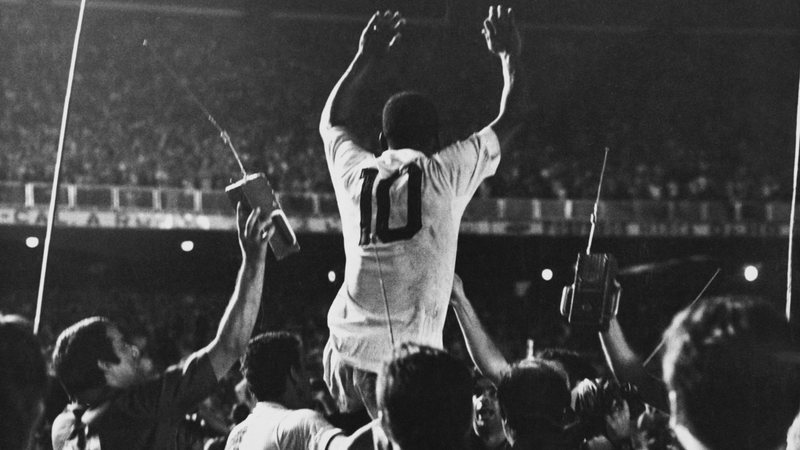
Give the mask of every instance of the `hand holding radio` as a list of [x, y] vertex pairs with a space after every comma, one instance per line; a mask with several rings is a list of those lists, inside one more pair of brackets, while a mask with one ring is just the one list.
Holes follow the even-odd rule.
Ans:
[[563, 287], [560, 309], [562, 316], [567, 318], [569, 323], [591, 328], [597, 331], [607, 331], [611, 320], [617, 314], [621, 292], [620, 284], [615, 280], [618, 273], [618, 264], [613, 255], [604, 253], [598, 254], [590, 253], [595, 230], [599, 200], [609, 149], [606, 147], [598, 189], [597, 196], [591, 216], [591, 229], [586, 252], [578, 254], [575, 269], [575, 277], [572, 285]]
[[300, 251], [300, 246], [284, 212], [281, 210], [271, 186], [263, 173], [246, 175], [240, 180], [226, 187], [225, 191], [233, 206], [238, 205], [246, 211], [257, 209], [270, 218], [275, 231], [269, 235], [269, 243], [278, 261], [292, 254]]

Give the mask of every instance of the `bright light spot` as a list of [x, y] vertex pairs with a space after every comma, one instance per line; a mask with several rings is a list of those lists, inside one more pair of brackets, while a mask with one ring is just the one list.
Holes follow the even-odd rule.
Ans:
[[38, 238], [34, 236], [31, 236], [26, 238], [25, 243], [27, 247], [32, 249], [38, 247], [39, 243], [40, 243], [39, 238]]
[[327, 277], [329, 281], [329, 282], [333, 283], [335, 282], [337, 277], [335, 271], [332, 270], [328, 272]]
[[189, 252], [193, 250], [194, 248], [194, 242], [190, 240], [185, 240], [187, 241], [184, 241], [180, 244], [181, 248], [184, 252]]
[[758, 268], [752, 265], [749, 265], [744, 268], [744, 275], [745, 279], [749, 282], [753, 282], [754, 281], [758, 278], [759, 274]]
[[543, 270], [542, 269], [541, 275], [542, 279], [546, 281], [550, 281], [553, 277], [553, 272], [551, 269], [547, 268]]

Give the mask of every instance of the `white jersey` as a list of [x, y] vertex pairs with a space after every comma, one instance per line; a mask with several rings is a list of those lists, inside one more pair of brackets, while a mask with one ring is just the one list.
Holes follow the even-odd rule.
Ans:
[[342, 434], [341, 430], [332, 426], [320, 413], [309, 409], [290, 410], [277, 403], [267, 402], [258, 402], [254, 408], [252, 413], [232, 430], [228, 437], [225, 450], [326, 450], [334, 436]]
[[482, 181], [495, 173], [500, 159], [500, 147], [496, 134], [488, 127], [464, 140], [450, 145], [431, 157], [413, 149], [387, 150], [379, 158], [357, 145], [343, 127], [331, 127], [322, 131], [326, 155], [341, 218], [346, 258], [344, 281], [328, 313], [328, 324], [333, 347], [348, 364], [363, 370], [379, 373], [383, 362], [393, 351], [381, 283], [382, 278], [396, 344], [407, 341], [441, 348], [443, 328], [453, 280], [460, 223], [465, 208]]

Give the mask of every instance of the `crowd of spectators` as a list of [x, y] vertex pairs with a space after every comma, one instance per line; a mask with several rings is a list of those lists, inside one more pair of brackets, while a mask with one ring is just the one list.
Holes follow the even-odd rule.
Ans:
[[[639, 379], [628, 366], [637, 358], [619, 356], [629, 350], [615, 318], [607, 331], [600, 332], [609, 365], [603, 362], [603, 353], [567, 350], [568, 342], [555, 336], [538, 350], [503, 340], [503, 330], [514, 326], [511, 320], [496, 321], [489, 315], [481, 313], [490, 335], [511, 361], [516, 360], [494, 384], [475, 371], [472, 381], [472, 424], [469, 444], [468, 449], [508, 448], [506, 441], [511, 423], [504, 428], [500, 419], [533, 408], [535, 420], [548, 419], [544, 426], [537, 422], [514, 435], [517, 449], [525, 431], [536, 430], [533, 436], [550, 436], [549, 447], [541, 442], [530, 448], [588, 449], [609, 448], [650, 449], [680, 448], [669, 424], [669, 409], [663, 384], [651, 389], [655, 378]], [[703, 409], [704, 440], [713, 439], [723, 443], [709, 448], [729, 448], [730, 442], [745, 442], [748, 448], [769, 448], [764, 439], [785, 439], [789, 421], [797, 409], [792, 360], [774, 360], [771, 365], [758, 362], [787, 350], [779, 345], [788, 345], [779, 313], [763, 304], [733, 297], [702, 301], [678, 315], [667, 334], [669, 345], [665, 357], [665, 380], [679, 393], [703, 388], [704, 401], [690, 407]], [[183, 297], [143, 295], [113, 291], [77, 292], [69, 293], [70, 304], [51, 302], [47, 322], [38, 340], [47, 356], [52, 352], [53, 334], [71, 321], [90, 313], [108, 315], [120, 326], [129, 342], [142, 351], [144, 368], [154, 375], [170, 364], [188, 357], [210, 339], [221, 311], [219, 299], [191, 294]], [[302, 343], [303, 373], [309, 376], [308, 393], [313, 401], [308, 406], [350, 435], [367, 416], [338, 414], [321, 378], [322, 347], [326, 340], [322, 307], [308, 315], [292, 311], [285, 299], [270, 298], [267, 327], [258, 324], [257, 329], [287, 330]], [[211, 395], [201, 402], [182, 422], [184, 448], [223, 448], [228, 431], [243, 421], [256, 402], [246, 390], [245, 371], [230, 370]], [[36, 428], [34, 449], [50, 448], [50, 424], [67, 400], [57, 383], [50, 382], [50, 393], [42, 400], [46, 408], [42, 425]], [[750, 383], [742, 378], [742, 371], [759, 370], [783, 383], [775, 392], [788, 409], [778, 411], [773, 397], [757, 395], [757, 383], [731, 390], [736, 383]], [[448, 352], [465, 368], [473, 365], [465, 348], [461, 332], [449, 325], [445, 341]], [[735, 427], [730, 415], [737, 404], [739, 415], [751, 405], [770, 401], [756, 414], [765, 416], [758, 424]], [[31, 316], [18, 295], [4, 298], [5, 312], [12, 311]], [[722, 417], [715, 407], [733, 401]], [[688, 340], [689, 333], [711, 336], [704, 340]], [[32, 324], [13, 319], [20, 329], [29, 330]], [[700, 370], [713, 370], [714, 376], [706, 380]], [[715, 430], [739, 433], [737, 440]], [[788, 448], [798, 448], [790, 432]], [[758, 359], [756, 366], [749, 366], [748, 357]], [[690, 357], [707, 362], [703, 365], [690, 361]], [[508, 397], [521, 389], [527, 394]], [[737, 369], [727, 374], [729, 363]], [[0, 315], [0, 326], [9, 320]], [[742, 343], [742, 336], [755, 341]], [[418, 398], [413, 401], [418, 415]], [[491, 309], [498, 309], [497, 302], [492, 302]], [[689, 420], [680, 411], [680, 420]], [[529, 422], [516, 422], [517, 428]]]
[[[352, 52], [358, 26], [345, 20], [255, 19], [151, 14], [88, 10], [81, 39], [65, 147], [63, 181], [76, 183], [221, 189], [240, 172], [215, 130], [180, 85], [190, 87], [232, 137], [249, 171], [264, 171], [277, 189], [296, 192], [332, 192], [316, 127], [324, 99]], [[608, 199], [677, 199], [784, 200], [790, 192], [793, 93], [784, 71], [776, 70], [776, 42], [740, 42], [709, 37], [701, 44], [689, 44], [673, 36], [615, 37], [527, 33], [526, 44], [536, 55], [537, 65], [526, 70], [533, 105], [528, 129], [515, 150], [504, 156], [497, 175], [486, 182], [478, 194], [487, 197], [588, 198], [594, 197], [605, 145], [611, 149], [604, 187]], [[52, 176], [76, 10], [43, 6], [5, 6], [0, 15], [3, 107], [0, 111], [0, 181], [49, 181]], [[410, 28], [403, 51], [413, 52], [419, 64], [397, 68], [395, 78], [381, 83], [391, 88], [412, 87], [429, 92], [449, 122], [442, 124], [444, 141], [459, 138], [496, 112], [493, 93], [501, 85], [480, 42], [453, 38], [458, 29], [423, 26]], [[365, 140], [377, 148], [378, 109], [373, 124], [365, 124]], [[144, 39], [179, 76], [176, 81], [142, 43]], [[376, 88], [374, 109], [390, 93]]]

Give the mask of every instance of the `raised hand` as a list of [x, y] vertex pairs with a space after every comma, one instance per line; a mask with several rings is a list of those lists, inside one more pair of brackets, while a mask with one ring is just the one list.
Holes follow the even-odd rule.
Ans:
[[266, 212], [257, 207], [248, 214], [241, 202], [237, 204], [237, 228], [239, 241], [242, 252], [243, 258], [248, 259], [256, 258], [263, 260], [266, 254], [269, 239], [274, 231], [274, 226], [270, 217]]
[[488, 49], [493, 53], [499, 56], [503, 54], [519, 55], [521, 48], [521, 39], [514, 18], [511, 8], [506, 8], [498, 5], [490, 7], [488, 17], [484, 20], [482, 32], [486, 40]]
[[386, 10], [388, 11], [374, 13], [366, 26], [362, 32], [359, 44], [359, 51], [365, 55], [379, 57], [385, 55], [393, 45], [397, 43], [401, 36], [401, 31], [406, 22], [399, 12]]

